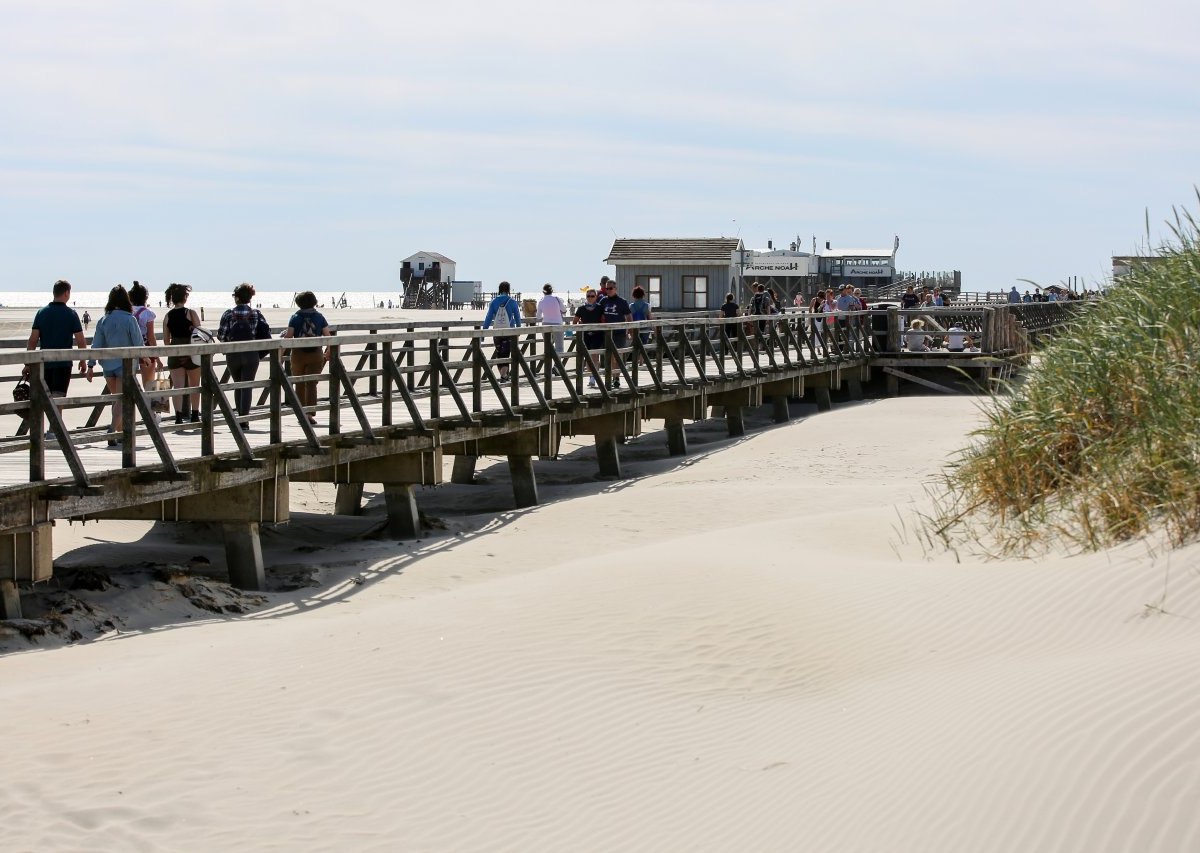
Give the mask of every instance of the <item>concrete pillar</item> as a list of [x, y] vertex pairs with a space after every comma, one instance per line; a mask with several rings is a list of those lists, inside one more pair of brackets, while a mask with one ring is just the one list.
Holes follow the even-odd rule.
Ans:
[[818, 411], [824, 412], [832, 410], [832, 403], [829, 387], [817, 387], [813, 389], [816, 399]]
[[852, 401], [861, 401], [863, 398], [863, 393], [862, 384], [859, 378], [855, 377], [847, 377], [848, 396]]
[[726, 406], [726, 414], [727, 428], [729, 437], [740, 437], [745, 435], [744, 414], [744, 408], [741, 406]]
[[471, 484], [474, 480], [476, 465], [478, 457], [471, 455], [456, 455], [454, 459], [451, 482], [457, 484]]
[[532, 459], [530, 455], [508, 455], [507, 460], [513, 488], [514, 503], [517, 508], [522, 508], [539, 505], [537, 485]]
[[687, 439], [683, 419], [668, 419], [666, 422], [666, 428], [668, 444], [668, 451], [670, 456], [682, 456], [688, 453]]
[[265, 590], [265, 573], [259, 533], [259, 524], [255, 522], [222, 522], [227, 566], [231, 585], [242, 590]]
[[900, 382], [899, 377], [889, 373], [887, 376], [887, 392], [889, 397], [898, 397], [900, 394]]
[[596, 435], [595, 439], [600, 475], [608, 477], [621, 478], [620, 464], [617, 439], [615, 435]]
[[398, 539], [412, 539], [419, 538], [420, 530], [419, 512], [415, 496], [415, 485], [407, 483], [384, 483], [383, 487], [387, 517], [387, 532], [390, 537]]
[[20, 592], [15, 580], [0, 580], [0, 619], [22, 619], [22, 614], [20, 602]]
[[43, 522], [23, 531], [0, 536], [0, 618], [16, 619], [22, 617], [18, 582], [38, 582], [50, 579], [53, 573], [52, 526], [51, 522]]
[[786, 423], [790, 421], [790, 412], [788, 404], [788, 397], [783, 394], [776, 394], [772, 398], [773, 421], [778, 424]]
[[363, 483], [342, 483], [337, 485], [334, 513], [338, 515], [359, 515], [361, 511], [361, 504], [364, 488]]

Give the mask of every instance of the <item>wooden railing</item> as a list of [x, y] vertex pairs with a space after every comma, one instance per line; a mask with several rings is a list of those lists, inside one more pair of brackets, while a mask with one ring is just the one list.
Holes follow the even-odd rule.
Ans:
[[[146, 347], [0, 352], [0, 365], [30, 367], [30, 400], [1, 404], [0, 454], [28, 455], [27, 475], [14, 480], [9, 469], [3, 488], [67, 477], [73, 490], [89, 490], [94, 473], [113, 469], [114, 455], [97, 452], [112, 437], [121, 445], [120, 467], [142, 469], [145, 481], [183, 479], [180, 458], [220, 455], [228, 466], [255, 467], [255, 445], [242, 424], [266, 425], [266, 446], [289, 445], [298, 453], [324, 453], [329, 441], [374, 441], [377, 431], [403, 427], [421, 432], [432, 422], [473, 422], [492, 414], [511, 418], [525, 405], [548, 411], [559, 401], [578, 405], [590, 397], [604, 403], [632, 398], [641, 390], [700, 385], [865, 360], [875, 346], [868, 313], [839, 314], [835, 323], [793, 313], [768, 318], [694, 318], [623, 324], [531, 327], [483, 331], [471, 324], [373, 324], [364, 332], [343, 327], [332, 337]], [[119, 394], [76, 393], [81, 379], [74, 378], [71, 396], [52, 400], [42, 371], [46, 362], [79, 361], [80, 357], [122, 359], [124, 376]], [[200, 387], [146, 392], [136, 378], [139, 357], [190, 356], [200, 367]], [[324, 392], [316, 406], [303, 406], [284, 362], [293, 350], [318, 344], [329, 347], [328, 373], [314, 377]], [[159, 422], [150, 398], [174, 399], [199, 393], [199, 424]], [[225, 359], [232, 353], [261, 351], [263, 377], [248, 382], [229, 382]], [[119, 406], [124, 424], [120, 434], [107, 434], [99, 422], [108, 406]], [[259, 395], [249, 413], [240, 416], [233, 404], [233, 392], [247, 388]], [[509, 358], [491, 357], [495, 338], [512, 339]], [[150, 438], [153, 462], [146, 465], [137, 439]], [[601, 337], [592, 351], [582, 345], [585, 332]], [[312, 426], [309, 415], [325, 416], [324, 427]], [[559, 353], [556, 343], [564, 332], [572, 333]]]

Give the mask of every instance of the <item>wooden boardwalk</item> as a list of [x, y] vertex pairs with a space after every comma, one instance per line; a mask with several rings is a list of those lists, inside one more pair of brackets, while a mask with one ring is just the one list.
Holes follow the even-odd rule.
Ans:
[[[555, 348], [561, 326], [482, 332], [473, 326], [344, 328], [327, 341], [330, 356], [315, 410], [302, 408], [285, 364], [289, 351], [312, 341], [279, 340], [157, 348], [156, 356], [189, 355], [201, 365], [201, 422], [175, 425], [171, 416], [154, 417], [151, 401], [133, 377], [134, 359], [150, 352], [141, 347], [106, 351], [106, 357], [125, 359], [125, 378], [119, 395], [96, 394], [104, 386], [74, 378], [70, 396], [52, 404], [40, 372], [43, 362], [75, 358], [80, 352], [0, 352], [0, 365], [31, 365], [30, 401], [0, 404], [0, 616], [20, 612], [16, 583], [44, 580], [52, 573], [50, 540], [54, 519], [100, 517], [219, 521], [223, 526], [231, 581], [244, 588], [262, 588], [264, 577], [257, 525], [287, 521], [289, 482], [314, 480], [338, 483], [351, 503], [365, 482], [383, 484], [390, 530], [397, 537], [417, 535], [414, 485], [440, 483], [444, 455], [455, 456], [455, 479], [469, 479], [478, 455], [507, 456], [517, 506], [537, 504], [531, 457], [555, 455], [562, 435], [594, 435], [601, 474], [620, 476], [619, 441], [640, 432], [645, 419], [664, 420], [671, 453], [686, 453], [685, 421], [703, 419], [719, 406], [732, 435], [741, 434], [743, 409], [773, 401], [777, 420], [787, 420], [787, 399], [809, 394], [828, 409], [830, 390], [846, 383], [856, 392], [876, 362], [920, 356], [922, 366], [964, 361], [960, 354], [899, 352], [899, 330], [905, 319], [893, 311], [844, 314], [831, 326], [823, 316], [791, 311], [768, 320], [688, 318], [595, 327], [602, 340], [590, 353], [577, 333]], [[1020, 319], [998, 307], [955, 311], [954, 323], [972, 323], [987, 350], [965, 360], [985, 373], [1029, 354]], [[223, 363], [229, 352], [264, 351], [255, 382], [231, 384]], [[256, 400], [247, 417], [239, 417], [231, 405], [238, 388], [251, 388]], [[106, 433], [112, 404], [123, 409], [126, 429], [116, 436]], [[509, 358], [492, 358], [496, 336], [513, 341]], [[1025, 324], [1050, 323], [1044, 312], [1031, 312]]]

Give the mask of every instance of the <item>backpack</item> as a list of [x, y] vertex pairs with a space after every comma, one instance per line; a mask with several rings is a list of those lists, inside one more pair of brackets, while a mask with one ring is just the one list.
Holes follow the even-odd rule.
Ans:
[[502, 329], [506, 329], [511, 327], [510, 319], [507, 308], [509, 303], [510, 298], [508, 298], [502, 303], [497, 303], [497, 310], [493, 320], [493, 328]]
[[757, 315], [763, 315], [771, 313], [770, 308], [770, 295], [764, 292], [754, 294], [751, 301], [751, 313]]
[[191, 337], [191, 342], [195, 344], [208, 343], [214, 342], [214, 338], [212, 334], [203, 328], [197, 326], [192, 328]]
[[302, 316], [301, 322], [298, 330], [295, 334], [296, 337], [318, 337], [319, 335], [315, 321], [313, 312], [304, 312]]

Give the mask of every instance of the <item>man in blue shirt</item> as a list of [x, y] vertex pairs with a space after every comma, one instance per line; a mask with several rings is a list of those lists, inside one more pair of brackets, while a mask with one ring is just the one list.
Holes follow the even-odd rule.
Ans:
[[[618, 294], [616, 283], [610, 280], [606, 283], [607, 295], [600, 302], [603, 312], [603, 322], [612, 323], [633, 322], [632, 310], [628, 302]], [[628, 344], [628, 331], [623, 329], [612, 331], [613, 344], [617, 348], [625, 348]], [[620, 383], [617, 357], [614, 352], [610, 365], [614, 374], [611, 387], [618, 388]]]
[[[71, 297], [71, 284], [64, 280], [59, 280], [53, 287], [53, 300], [37, 312], [33, 321], [31, 334], [27, 343], [27, 349], [70, 349], [73, 345], [85, 350], [87, 345], [80, 320], [76, 312], [67, 304]], [[62, 398], [67, 395], [71, 374], [71, 361], [57, 361], [44, 363], [43, 374], [51, 397]], [[80, 359], [79, 368], [81, 374], [85, 369], [86, 359]], [[26, 377], [31, 372], [28, 366], [25, 370]]]
[[[490, 303], [482, 325], [483, 329], [495, 328], [499, 329], [520, 328], [521, 321], [516, 302], [510, 295], [511, 287], [509, 282], [503, 281], [498, 284], [498, 294]], [[511, 357], [512, 336], [495, 336], [494, 341], [495, 347], [493, 359], [507, 359]], [[499, 366], [500, 380], [507, 380], [509, 376], [509, 364], [505, 363]]]

